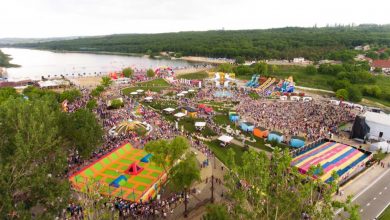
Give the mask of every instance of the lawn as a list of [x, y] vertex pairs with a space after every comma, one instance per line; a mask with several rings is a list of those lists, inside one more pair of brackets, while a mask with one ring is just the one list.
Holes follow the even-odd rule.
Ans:
[[254, 100], [256, 100], [260, 98], [260, 96], [255, 92], [251, 92], [248, 94], [249, 96], [250, 97]]
[[177, 103], [174, 101], [158, 100], [154, 100], [151, 102], [143, 102], [143, 105], [149, 106], [153, 108], [158, 110], [162, 110], [169, 107], [176, 109], [177, 107]]
[[188, 80], [195, 79], [200, 79], [198, 80], [208, 78], [208, 73], [204, 71], [200, 71], [200, 72], [189, 73], [180, 75], [176, 78], [190, 79]]
[[213, 140], [215, 141], [207, 142], [206, 143], [216, 156], [218, 159], [222, 161], [225, 165], [229, 164], [227, 160], [228, 160], [227, 156], [229, 155], [227, 153], [229, 149], [233, 149], [233, 150], [235, 153], [235, 163], [238, 165], [242, 165], [242, 156], [245, 151], [244, 148], [234, 144], [229, 144], [228, 147], [222, 147], [220, 146], [220, 142], [217, 140]]
[[379, 220], [389, 220], [390, 218], [390, 207], [388, 206], [384, 212], [379, 216]]
[[157, 79], [145, 82], [137, 83], [136, 86], [130, 87], [123, 89], [123, 94], [128, 95], [130, 93], [140, 89], [147, 91], [149, 90], [153, 92], [160, 92], [170, 87], [170, 84], [163, 79], [159, 78]]
[[226, 125], [230, 125], [232, 127], [236, 126], [235, 125], [234, 123], [230, 121], [228, 115], [226, 114], [218, 114], [213, 117], [213, 120], [216, 124], [226, 126]]

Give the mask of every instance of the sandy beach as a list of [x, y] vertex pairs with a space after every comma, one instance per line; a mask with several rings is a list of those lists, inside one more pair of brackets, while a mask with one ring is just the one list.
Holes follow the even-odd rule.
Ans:
[[234, 60], [225, 59], [221, 58], [210, 58], [206, 57], [188, 56], [184, 56], [180, 58], [176, 58], [179, 59], [184, 60], [192, 62], [200, 62], [207, 63], [218, 64], [234, 62]]

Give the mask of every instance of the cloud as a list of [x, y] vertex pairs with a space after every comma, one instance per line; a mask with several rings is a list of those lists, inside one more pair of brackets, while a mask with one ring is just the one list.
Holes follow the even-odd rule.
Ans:
[[298, 0], [294, 1], [280, 0], [265, 1], [255, 0], [126, 0], [2, 0], [0, 18], [0, 37], [43, 37], [66, 36], [96, 35], [120, 33], [153, 33], [179, 31], [219, 29], [251, 29], [290, 26], [311, 26], [316, 25], [323, 26], [327, 24], [370, 23], [389, 23], [390, 15], [387, 10], [390, 6], [389, 0], [372, 0], [369, 4], [362, 0], [357, 0], [353, 2], [336, 0]]

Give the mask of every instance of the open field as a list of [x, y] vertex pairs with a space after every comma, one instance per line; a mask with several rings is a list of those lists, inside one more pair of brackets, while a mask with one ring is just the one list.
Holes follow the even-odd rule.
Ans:
[[145, 91], [159, 92], [168, 88], [169, 88], [170, 84], [163, 79], [161, 78], [159, 78], [157, 79], [145, 82], [137, 83], [136, 86], [130, 87], [123, 89], [123, 93], [126, 95], [129, 95], [129, 93], [133, 92], [139, 89], [141, 89]]
[[227, 165], [231, 162], [228, 161], [228, 150], [231, 149], [235, 152], [234, 158], [237, 165], [242, 165], [242, 156], [245, 150], [244, 149], [244, 148], [234, 144], [231, 143], [227, 146], [229, 147], [221, 147], [220, 145], [220, 141], [216, 140], [210, 142], [206, 142], [206, 143], [210, 148], [219, 160], [220, 160], [226, 165]]
[[177, 78], [182, 79], [180, 78], [187, 79], [203, 79], [208, 78], [208, 73], [204, 71], [199, 71], [201, 72], [188, 73], [179, 75]]

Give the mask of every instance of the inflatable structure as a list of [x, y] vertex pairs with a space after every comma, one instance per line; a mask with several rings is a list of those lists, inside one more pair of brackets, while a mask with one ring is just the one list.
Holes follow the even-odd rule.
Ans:
[[142, 172], [144, 168], [143, 168], [139, 166], [138, 166], [136, 162], [133, 162], [125, 171], [126, 174], [133, 175], [137, 175]]
[[239, 116], [236, 112], [229, 112], [229, 119], [231, 122], [235, 122], [239, 121], [240, 117]]
[[295, 88], [295, 84], [294, 83], [293, 78], [291, 75], [289, 78], [284, 80], [280, 80], [276, 87], [275, 88], [276, 92], [277, 91], [285, 93], [284, 92], [290, 93], [294, 92]]
[[290, 140], [290, 143], [289, 143], [291, 147], [298, 148], [303, 147], [305, 144], [305, 139], [301, 137], [293, 136], [292, 136]]
[[258, 127], [260, 128], [254, 128], [253, 131], [253, 135], [260, 138], [264, 138], [268, 137], [268, 130], [264, 128]]
[[268, 141], [272, 141], [273, 140], [279, 142], [277, 143], [281, 143], [283, 140], [284, 139], [282, 134], [278, 132], [272, 131], [274, 132], [270, 132], [267, 139]]
[[250, 132], [254, 130], [254, 124], [249, 122], [242, 122], [240, 125], [240, 126], [242, 130], [247, 132], [250, 131]]
[[233, 73], [225, 73], [215, 72], [215, 76], [213, 80], [214, 80], [215, 83], [217, 88], [221, 88], [222, 86], [226, 88], [229, 87], [229, 83], [234, 82], [235, 80], [235, 74]]
[[255, 88], [259, 86], [259, 81], [260, 75], [258, 74], [254, 74], [249, 82], [246, 83], [245, 86]]

